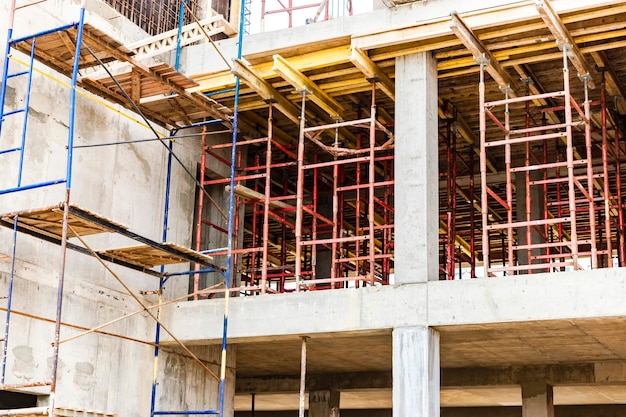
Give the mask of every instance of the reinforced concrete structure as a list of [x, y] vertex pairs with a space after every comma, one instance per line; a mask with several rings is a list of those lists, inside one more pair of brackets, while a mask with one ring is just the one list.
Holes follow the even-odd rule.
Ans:
[[137, 0], [13, 0], [1, 3], [4, 53], [0, 106], [0, 303], [3, 316], [0, 373], [0, 416], [102, 416], [217, 415], [221, 417], [506, 416], [540, 417], [619, 416], [626, 414], [626, 254], [622, 163], [626, 152], [626, 0], [371, 1], [371, 11], [361, 12], [352, 1], [188, 0], [177, 2]]

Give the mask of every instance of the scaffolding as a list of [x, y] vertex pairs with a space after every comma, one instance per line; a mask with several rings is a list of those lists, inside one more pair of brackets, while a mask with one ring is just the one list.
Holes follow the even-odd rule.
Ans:
[[[527, 87], [525, 96], [511, 97], [510, 90], [504, 89], [505, 99], [485, 102], [485, 86], [484, 71], [489, 62], [481, 61], [479, 93], [480, 97], [481, 180], [483, 260], [485, 276], [572, 270], [613, 266], [614, 246], [612, 219], [616, 219], [619, 230], [623, 230], [623, 205], [621, 201], [621, 179], [617, 180], [614, 191], [610, 189], [609, 172], [609, 151], [606, 94], [603, 81], [601, 103], [592, 103], [589, 97], [590, 76], [582, 75], [584, 103], [577, 102], [571, 92], [568, 60], [571, 53], [569, 45], [563, 45], [563, 90], [549, 93], [530, 94]], [[487, 157], [489, 153], [503, 155], [505, 171], [504, 189], [496, 189], [490, 185], [487, 173]], [[595, 141], [592, 136], [594, 120], [591, 109], [594, 104], [601, 106], [600, 141]], [[616, 127], [613, 157], [617, 172], [616, 178], [620, 178], [619, 158], [620, 152], [619, 135]], [[498, 240], [502, 241], [502, 265], [494, 265], [491, 260], [495, 255], [492, 248]], [[540, 121], [531, 110], [531, 103], [540, 101], [550, 102], [551, 106], [539, 109]], [[492, 202], [505, 213], [502, 220], [495, 221], [489, 210]], [[617, 253], [621, 265], [623, 257], [623, 242], [619, 241]], [[523, 128], [510, 122], [513, 118], [525, 120]], [[554, 115], [557, 111], [562, 114], [561, 119]], [[516, 117], [515, 112], [524, 116]]]
[[287, 27], [292, 28], [294, 24], [294, 12], [306, 10], [315, 10], [314, 14], [306, 19], [304, 23], [308, 24], [318, 22], [322, 17], [321, 21], [348, 15], [352, 17], [353, 11], [351, 0], [323, 0], [319, 2], [307, 3], [303, 4], [297, 1], [294, 5], [294, 0], [280, 0], [270, 1], [269, 8], [266, 0], [261, 0], [261, 32], [265, 31], [265, 21], [267, 16], [285, 14], [287, 15]]
[[[268, 104], [267, 136], [248, 139], [240, 138], [237, 143], [237, 153], [233, 191], [238, 197], [235, 212], [245, 212], [245, 222], [234, 221], [234, 239], [244, 238], [235, 245], [233, 264], [238, 265], [237, 274], [240, 278], [240, 285], [232, 287], [231, 291], [246, 295], [388, 284], [393, 268], [393, 133], [376, 119], [375, 87], [373, 83], [369, 116], [355, 120], [310, 126], [306, 126], [308, 93], [303, 90], [300, 112], [299, 139], [297, 144], [286, 142], [274, 136], [275, 104]], [[206, 158], [211, 157], [230, 167], [230, 163], [216, 152], [222, 149], [232, 149], [232, 143], [207, 144], [205, 134], [200, 166], [200, 183], [205, 187], [226, 185], [231, 179], [206, 179]], [[204, 199], [199, 192], [196, 214], [204, 214], [196, 220], [196, 243], [206, 241], [203, 237], [210, 228], [226, 232], [207, 218]], [[354, 132], [355, 144], [342, 143], [348, 130]], [[200, 273], [194, 279], [194, 291], [200, 290]], [[223, 255], [225, 250], [210, 251], [213, 256]], [[224, 292], [215, 288], [211, 293]], [[246, 162], [245, 154], [252, 155]]]
[[[157, 324], [154, 343], [155, 351], [155, 366], [150, 415], [203, 414], [223, 415], [227, 333], [227, 306], [224, 315], [221, 371], [219, 376], [213, 372], [160, 321], [160, 307], [168, 303], [161, 299], [164, 285], [171, 277], [192, 275], [200, 267], [205, 271], [221, 271], [228, 289], [233, 242], [229, 242], [226, 268], [216, 265], [211, 256], [168, 242], [167, 237], [172, 164], [176, 161], [191, 175], [173, 149], [173, 137], [178, 130], [219, 122], [230, 130], [229, 110], [200, 94], [186, 91], [196, 84], [166, 64], [148, 67], [133, 59], [134, 53], [104, 33], [85, 22], [85, 6], [83, 1], [78, 21], [19, 38], [12, 37], [16, 11], [40, 2], [17, 7], [16, 0], [11, 1], [8, 34], [3, 66], [0, 100], [0, 136], [7, 119], [22, 117], [18, 143], [3, 144], [0, 157], [18, 154], [16, 185], [0, 190], [0, 196], [34, 189], [65, 185], [65, 199], [59, 205], [19, 211], [1, 215], [0, 224], [13, 230], [4, 332], [0, 389], [16, 390], [34, 387], [49, 387], [49, 405], [40, 409], [24, 409], [25, 415], [46, 413], [51, 416], [64, 415], [66, 409], [56, 404], [60, 344], [81, 336], [95, 332], [141, 343], [147, 342], [100, 330], [104, 327], [129, 316], [89, 329], [61, 322], [66, 274], [66, 254], [68, 249], [94, 257], [142, 308], [136, 313], [147, 313]], [[76, 115], [78, 111], [76, 100], [79, 86], [136, 112], [143, 123], [165, 147], [167, 159], [162, 241], [155, 241], [132, 231], [128, 227], [72, 204], [71, 195], [75, 145]], [[24, 181], [24, 163], [27, 146], [37, 146], [27, 142], [31, 95], [36, 61], [70, 78], [70, 96], [64, 177], [28, 183]], [[219, 407], [215, 410], [156, 410], [156, 380], [161, 331], [167, 333], [193, 361], [219, 381]], [[51, 319], [13, 310], [15, 267], [18, 232], [61, 246], [60, 265], [58, 276], [55, 318]], [[54, 336], [50, 380], [6, 385], [6, 372], [12, 313], [36, 320], [54, 323]], [[159, 278], [158, 304], [148, 307], [106, 263], [118, 265]], [[92, 249], [84, 236], [114, 234], [135, 241], [135, 246]], [[23, 107], [6, 109], [8, 82], [21, 77], [27, 80]], [[115, 62], [130, 64], [131, 71], [113, 76], [106, 64]], [[59, 340], [62, 325], [84, 330], [80, 335], [65, 340]], [[197, 265], [193, 271], [167, 272], [164, 266], [182, 263]], [[177, 126], [166, 139], [153, 128], [153, 123], [165, 126]], [[207, 122], [188, 125], [188, 112], [200, 119], [211, 119]], [[16, 50], [29, 56], [26, 64], [13, 56]], [[14, 72], [11, 60], [26, 66], [26, 70]], [[140, 100], [147, 95], [160, 96], [160, 100]], [[178, 32], [178, 49], [181, 44], [181, 25]], [[237, 132], [237, 113], [235, 108], [234, 131]], [[231, 230], [233, 208], [231, 204], [229, 224]], [[115, 145], [134, 141], [105, 144]], [[180, 6], [181, 20], [184, 8]]]
[[[372, 85], [370, 116], [366, 118], [317, 126], [306, 126], [306, 92], [302, 91], [301, 118], [298, 152], [298, 180], [296, 216], [296, 262], [295, 267], [296, 291], [322, 287], [338, 288], [348, 281], [354, 281], [356, 287], [363, 285], [388, 284], [391, 270], [393, 221], [392, 191], [394, 186], [392, 165], [394, 140], [393, 133], [377, 120], [376, 101], [376, 83]], [[358, 129], [356, 148], [340, 144], [339, 129], [347, 127]], [[318, 267], [318, 260], [323, 252], [331, 251], [329, 274], [324, 277]], [[332, 199], [324, 204], [320, 202], [323, 192], [318, 182], [328, 181], [331, 191]], [[309, 205], [305, 199], [304, 186], [308, 173], [312, 173], [313, 187]], [[346, 214], [352, 208], [355, 212], [353, 225], [348, 223]], [[313, 160], [307, 160], [307, 146], [313, 147]], [[332, 208], [325, 207], [330, 202]], [[331, 214], [325, 216], [324, 210]], [[367, 220], [362, 223], [362, 216]]]

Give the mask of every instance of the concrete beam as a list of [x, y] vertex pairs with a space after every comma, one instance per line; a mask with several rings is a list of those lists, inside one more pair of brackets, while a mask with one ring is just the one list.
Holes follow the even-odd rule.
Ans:
[[[450, 281], [438, 281], [390, 286], [270, 295], [262, 297], [243, 297], [230, 299], [229, 340], [233, 342], [259, 341], [265, 338], [297, 337], [303, 334], [331, 337], [335, 332], [387, 332], [395, 327], [418, 326], [449, 326], [453, 325], [562, 320], [624, 316], [626, 309], [622, 295], [626, 290], [626, 276], [620, 268], [552, 274], [534, 274], [530, 276], [516, 276], [503, 279], [481, 279]], [[221, 343], [222, 333], [223, 299], [181, 302], [163, 307], [163, 321], [172, 328], [176, 328], [179, 340], [194, 343]], [[272, 321], [267, 320], [267, 313], [272, 311]], [[170, 340], [163, 337], [163, 344]]]
[[[304, 334], [312, 336], [331, 337], [338, 332], [389, 332], [397, 323], [426, 323], [426, 286], [408, 286], [401, 291], [395, 291], [390, 287], [370, 287], [357, 290], [347, 289], [280, 294], [260, 297], [239, 297], [230, 299], [229, 326], [228, 330], [229, 342], [252, 341], [260, 341], [264, 339], [294, 338]], [[177, 329], [176, 336], [181, 340], [193, 343], [220, 343], [222, 335], [223, 299], [184, 302], [164, 307], [163, 313], [164, 321]], [[273, 319], [268, 322], [266, 314], [272, 312]], [[168, 339], [162, 339], [166, 344]]]
[[[626, 405], [610, 405], [590, 405], [568, 406], [555, 406], [555, 417], [622, 417], [626, 411]], [[450, 408], [442, 408], [441, 417], [522, 417], [522, 407], [508, 406], [506, 407], [482, 407], [462, 408], [458, 407]]]
[[[546, 381], [554, 385], [568, 385], [619, 384], [626, 383], [626, 361], [611, 361], [606, 362], [571, 364], [520, 366], [463, 368], [441, 368], [441, 389], [467, 387], [520, 385], [526, 381]], [[340, 391], [353, 390], [384, 389], [392, 389], [392, 373], [387, 371], [369, 372], [313, 374], [307, 375], [307, 391], [329, 389]], [[268, 377], [236, 378], [236, 394], [291, 393], [299, 392], [300, 376], [294, 375], [281, 377]]]
[[[623, 417], [626, 413], [626, 405], [618, 405], [608, 404], [606, 405], [555, 406], [555, 417]], [[508, 406], [506, 407], [467, 407], [441, 408], [441, 417], [522, 417], [522, 407]], [[361, 410], [341, 410], [342, 417], [391, 417], [392, 413], [391, 409], [365, 409]], [[294, 411], [281, 411], [277, 412], [267, 411], [256, 411], [253, 417], [294, 417]], [[251, 413], [247, 411], [239, 411], [235, 413], [235, 417], [252, 417]]]
[[[387, 47], [418, 42], [427, 39], [446, 36], [450, 33], [450, 21], [449, 13], [454, 10], [460, 13], [472, 10], [482, 9], [482, 12], [468, 14], [464, 19], [467, 25], [475, 30], [494, 26], [495, 22], [500, 26], [515, 24], [536, 19], [538, 14], [535, 5], [530, 2], [517, 2], [503, 5], [501, 1], [485, 0], [480, 5], [472, 1], [460, 3], [456, 0], [439, 0], [437, 3], [436, 16], [431, 14], [431, 17], [442, 17], [438, 19], [432, 19], [429, 23], [423, 24], [410, 23], [403, 25], [390, 25], [378, 30], [374, 27], [369, 31], [352, 37], [352, 46], [367, 50]], [[551, 4], [556, 13], [563, 14], [573, 13], [586, 8], [602, 8], [614, 4], [614, 0], [587, 0], [583, 2], [574, 2], [567, 0], [553, 0]], [[413, 13], [428, 13], [432, 11], [427, 7], [420, 7], [412, 10], [406, 9], [396, 15], [402, 14], [406, 17], [416, 16]], [[426, 22], [430, 19], [424, 15], [418, 21]], [[443, 12], [448, 16], [444, 18]]]
[[502, 279], [482, 279], [455, 281], [440, 281], [430, 282], [428, 286], [429, 307], [428, 312], [428, 321], [430, 326], [465, 324], [497, 323], [542, 320], [612, 317], [626, 314], [626, 306], [614, 295], [621, 291], [626, 291], [626, 276], [620, 268], [592, 270], [553, 274], [532, 274], [533, 279], [519, 275]]
[[[307, 375], [307, 391], [313, 391], [325, 389], [329, 389], [339, 391], [351, 390], [384, 389], [388, 389], [392, 387], [392, 372], [357, 372], [351, 373], [311, 374]], [[296, 375], [292, 376], [278, 377], [237, 378], [236, 385], [236, 394], [254, 393], [258, 394], [267, 393], [295, 393], [299, 392], [300, 377]]]
[[[357, 410], [341, 410], [341, 417], [391, 417], [392, 414], [390, 409], [359, 409]], [[298, 413], [293, 411], [257, 411], [253, 414], [249, 411], [239, 411], [235, 413], [235, 417], [293, 417]]]

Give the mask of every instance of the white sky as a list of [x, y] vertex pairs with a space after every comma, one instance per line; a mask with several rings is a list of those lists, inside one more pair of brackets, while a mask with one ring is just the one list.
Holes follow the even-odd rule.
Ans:
[[[273, 14], [265, 16], [265, 31], [277, 30], [288, 27], [288, 15], [285, 11], [281, 13]], [[250, 33], [257, 33], [261, 31], [261, 18], [262, 0], [252, 0], [251, 5], [252, 9]], [[312, 19], [317, 11], [317, 7], [313, 7], [293, 12], [293, 26], [300, 26], [306, 24], [306, 19]], [[347, 15], [347, 6], [348, 0], [328, 0], [329, 5], [329, 9], [334, 16], [340, 16]], [[371, 11], [373, 7], [373, 0], [352, 0], [353, 8], [353, 14], [357, 14]], [[265, 5], [266, 11], [275, 10], [279, 10], [282, 8], [277, 0], [266, 0]], [[293, 7], [317, 3], [321, 0], [292, 0]], [[282, 0], [283, 4], [288, 5], [289, 0]], [[320, 19], [324, 19], [322, 15]]]

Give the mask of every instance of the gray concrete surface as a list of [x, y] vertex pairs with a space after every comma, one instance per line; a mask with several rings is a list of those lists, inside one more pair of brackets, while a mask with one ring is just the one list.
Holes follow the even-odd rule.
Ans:
[[[343, 289], [321, 292], [282, 294], [262, 297], [233, 299], [230, 303], [231, 313], [230, 337], [237, 342], [259, 338], [277, 338], [305, 334], [331, 334], [339, 332], [367, 332], [407, 326], [448, 326], [505, 323], [611, 317], [626, 315], [626, 308], [621, 295], [626, 289], [626, 273], [620, 268], [555, 274], [539, 274], [498, 279], [482, 279], [451, 281], [441, 281], [359, 289]], [[164, 308], [163, 315], [166, 322], [180, 330], [179, 337], [190, 342], [215, 343], [221, 338], [220, 315], [224, 305], [218, 299], [208, 301], [186, 302]], [[264, 313], [272, 310], [272, 320], [267, 320]]]
[[439, 222], [438, 179], [438, 142], [432, 139], [437, 137], [438, 123], [438, 98], [436, 61], [429, 52], [397, 58], [396, 63], [395, 144], [395, 222], [403, 226], [395, 229], [395, 282], [399, 284], [438, 279], [438, 226]]
[[439, 358], [439, 334], [434, 329], [423, 327], [413, 327], [411, 328], [397, 328], [393, 332], [393, 417], [411, 416], [420, 417], [440, 417], [440, 381]]
[[[436, 415], [437, 331], [441, 336], [443, 362], [476, 366], [459, 377], [462, 385], [481, 377], [481, 383], [511, 375], [511, 364], [590, 359], [569, 346], [559, 348], [563, 340], [581, 341], [575, 348], [600, 358], [625, 359], [623, 329], [626, 306], [623, 302], [626, 279], [623, 269], [450, 282], [426, 282], [436, 276], [437, 173], [435, 144], [423, 139], [436, 135], [436, 79], [433, 60], [426, 55], [401, 58], [396, 76], [399, 87], [398, 147], [409, 160], [398, 164], [400, 184], [408, 185], [406, 194], [398, 193], [402, 208], [415, 208], [415, 212], [398, 210], [398, 221], [411, 226], [398, 230], [396, 286], [231, 299], [229, 337], [233, 343], [253, 344], [265, 341], [273, 348], [277, 342], [311, 334], [329, 342], [354, 336], [364, 352], [356, 353], [355, 344], [346, 342], [346, 348], [311, 365], [344, 363], [352, 369], [371, 365], [366, 356], [384, 351], [375, 366], [389, 369], [384, 350], [392, 344], [398, 403], [396, 415]], [[78, 205], [131, 227], [134, 231], [160, 241], [163, 216], [166, 152], [158, 142], [76, 150], [73, 199]], [[131, 343], [102, 335], [89, 335], [61, 346], [58, 405], [111, 412], [130, 417], [146, 416], [150, 402], [153, 347], [142, 343]], [[249, 59], [290, 48], [302, 51], [327, 38], [346, 38], [361, 31], [414, 25], [417, 20], [445, 16], [454, 7], [460, 11], [503, 3], [497, 0], [458, 2], [439, 0], [358, 16], [287, 31], [255, 35], [246, 40], [245, 53]], [[54, 80], [68, 81], [52, 71], [35, 75], [31, 127], [37, 134], [27, 156], [27, 181], [49, 179], [62, 174], [67, 127], [67, 91]], [[69, 253], [63, 321], [90, 327], [138, 310], [138, 306], [93, 259]], [[51, 318], [54, 311], [59, 248], [22, 235], [18, 237], [14, 309]], [[206, 375], [164, 335], [167, 345], [160, 358], [158, 409], [216, 407], [216, 381]], [[214, 371], [218, 367], [224, 305], [222, 299], [179, 303], [165, 308], [162, 317], [180, 339], [195, 345], [194, 350]], [[52, 324], [13, 316], [11, 325], [20, 331], [9, 340], [8, 383], [42, 380], [48, 377]], [[105, 108], [88, 97], [78, 97], [77, 145], [151, 137], [133, 114], [117, 107]], [[190, 247], [194, 201], [194, 185], [179, 166], [174, 167], [168, 240]], [[59, 203], [64, 192], [60, 187], [0, 199], [0, 213]], [[49, 0], [41, 14], [27, 14], [26, 24], [40, 29], [39, 22], [53, 24], [75, 19], [78, 1]], [[108, 328], [111, 332], [146, 341], [153, 340], [155, 324], [143, 313]], [[184, 55], [186, 70], [192, 74], [215, 69], [206, 62], [219, 63], [208, 45], [190, 47]], [[593, 375], [579, 368], [580, 378], [623, 384], [624, 363], [593, 363]], [[195, 172], [199, 146], [198, 140], [179, 140], [174, 148], [188, 169]], [[231, 348], [228, 356], [227, 415], [232, 414], [237, 364], [245, 361]], [[133, 38], [140, 35], [121, 19], [111, 19], [107, 10], [98, 24], [108, 25], [112, 35]], [[157, 289], [155, 279], [115, 268], [135, 291]], [[188, 292], [187, 279], [171, 279], [166, 286], [165, 299]], [[23, 100], [24, 85], [9, 84], [9, 104], [17, 108]], [[506, 363], [507, 371], [471, 374], [481, 366], [492, 366], [496, 359]], [[0, 256], [10, 253], [11, 232], [0, 229]], [[0, 288], [6, 292], [9, 264], [5, 256], [0, 261]], [[12, 144], [16, 140], [17, 122], [7, 123], [4, 140]], [[227, 56], [232, 56], [235, 40], [219, 42]], [[94, 245], [126, 242], [116, 237], [92, 240]], [[424, 397], [412, 397], [411, 382], [419, 381]], [[8, 186], [16, 177], [2, 174], [0, 186]], [[64, 329], [62, 338], [78, 334], [77, 330]], [[366, 415], [390, 415], [387, 409]], [[90, 0], [89, 7], [98, 10], [101, 5]], [[6, 22], [2, 18], [0, 32], [4, 36]], [[9, 4], [2, 2], [0, 11], [6, 13]], [[144, 301], [154, 303], [157, 297], [145, 296]], [[371, 351], [366, 340], [378, 343]], [[424, 115], [414, 121], [410, 115]], [[488, 351], [497, 347], [497, 355]]]

